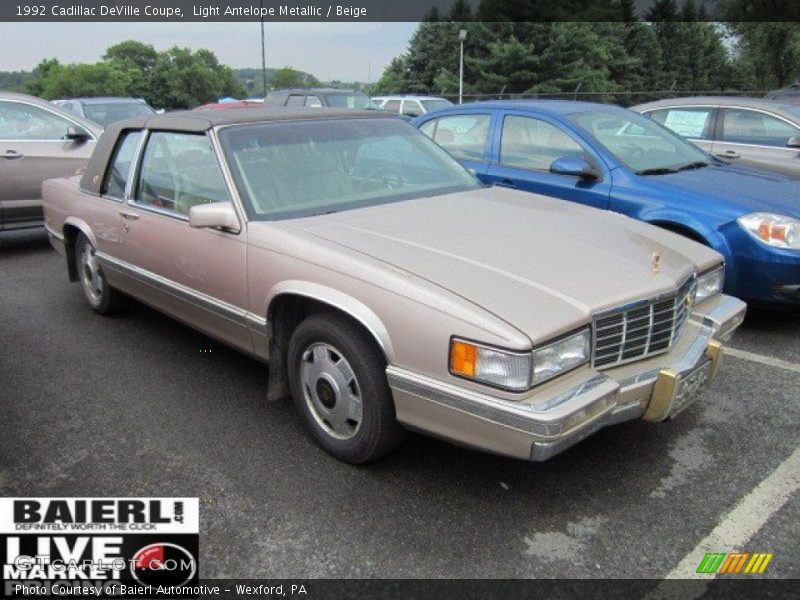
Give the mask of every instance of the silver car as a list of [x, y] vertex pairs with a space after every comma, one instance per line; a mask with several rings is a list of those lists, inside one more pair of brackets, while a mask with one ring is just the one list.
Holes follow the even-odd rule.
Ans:
[[410, 117], [414, 117], [454, 105], [451, 101], [441, 97], [413, 95], [388, 95], [386, 96], [376, 96], [372, 97], [372, 101], [376, 103], [381, 109], [401, 114]]
[[0, 230], [18, 229], [42, 225], [41, 187], [44, 180], [73, 174], [86, 165], [101, 132], [101, 128], [41, 99], [21, 94], [0, 93]]
[[82, 178], [49, 180], [44, 187], [47, 231], [72, 280], [80, 282], [89, 305], [100, 314], [114, 312], [131, 295], [271, 365], [267, 398], [291, 395], [313, 438], [332, 455], [354, 464], [373, 459], [397, 446], [407, 427], [462, 444], [518, 458], [545, 460], [607, 425], [637, 418], [660, 422], [682, 411], [715, 376], [724, 343], [744, 318], [745, 304], [721, 293], [724, 276], [721, 255], [701, 244], [621, 215], [501, 188], [487, 188], [425, 135], [386, 112], [327, 109], [248, 108], [139, 117], [107, 128]]
[[730, 97], [690, 97], [692, 98], [669, 99], [633, 106], [632, 110], [642, 113], [691, 141], [708, 152], [720, 158], [748, 166], [775, 171], [800, 178], [800, 106], [756, 98]]
[[104, 128], [114, 122], [141, 115], [156, 114], [155, 110], [142, 99], [123, 97], [88, 97], [86, 98], [77, 98], [53, 100], [52, 103], [83, 118], [93, 122]]

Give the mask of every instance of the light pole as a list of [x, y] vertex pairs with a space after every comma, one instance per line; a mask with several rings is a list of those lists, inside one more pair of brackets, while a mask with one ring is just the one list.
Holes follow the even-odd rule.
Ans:
[[460, 49], [459, 81], [459, 104], [462, 104], [463, 98], [463, 78], [464, 56], [464, 42], [467, 36], [467, 30], [462, 29], [459, 31]]
[[[261, 16], [260, 22], [261, 36], [261, 44], [262, 66], [262, 82], [264, 98], [266, 97], [267, 91], [266, 63], [265, 52], [265, 29], [263, 16]], [[261, 13], [259, 14], [263, 15], [263, 0], [261, 0], [260, 3]]]

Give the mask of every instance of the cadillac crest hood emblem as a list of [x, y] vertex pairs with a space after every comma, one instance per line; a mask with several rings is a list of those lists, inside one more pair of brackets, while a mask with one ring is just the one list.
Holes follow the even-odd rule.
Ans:
[[660, 272], [662, 260], [662, 255], [658, 252], [654, 252], [651, 259], [652, 269], [654, 273]]

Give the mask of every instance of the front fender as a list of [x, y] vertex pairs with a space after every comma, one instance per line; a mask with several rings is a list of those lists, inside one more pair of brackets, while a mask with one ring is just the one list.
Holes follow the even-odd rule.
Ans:
[[395, 352], [388, 331], [377, 315], [364, 303], [341, 291], [324, 285], [302, 280], [288, 280], [279, 283], [272, 287], [266, 298], [266, 313], [268, 320], [275, 300], [284, 295], [294, 295], [306, 297], [330, 306], [344, 312], [363, 325], [370, 333], [382, 349], [387, 360], [391, 364], [395, 358]]
[[634, 217], [653, 225], [665, 228], [672, 226], [690, 231], [703, 240], [712, 248], [727, 258], [730, 257], [730, 250], [724, 236], [720, 234], [718, 230], [710, 228], [707, 224], [693, 216], [681, 211], [673, 211], [665, 208], [655, 210], [645, 211]]

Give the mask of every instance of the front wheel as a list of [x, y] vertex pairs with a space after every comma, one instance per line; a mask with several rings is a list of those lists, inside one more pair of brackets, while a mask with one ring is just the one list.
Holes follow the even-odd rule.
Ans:
[[116, 289], [108, 285], [100, 267], [96, 254], [96, 250], [87, 237], [82, 233], [77, 236], [75, 247], [75, 258], [82, 288], [85, 296], [91, 308], [99, 314], [107, 315], [119, 311], [125, 305], [125, 297]]
[[394, 405], [385, 374], [386, 363], [372, 340], [356, 326], [344, 319], [329, 315], [316, 315], [308, 318], [297, 327], [289, 344], [288, 365], [290, 385], [296, 407], [316, 442], [335, 457], [349, 463], [357, 464], [376, 459], [394, 449], [404, 438], [405, 432], [396, 420]]

